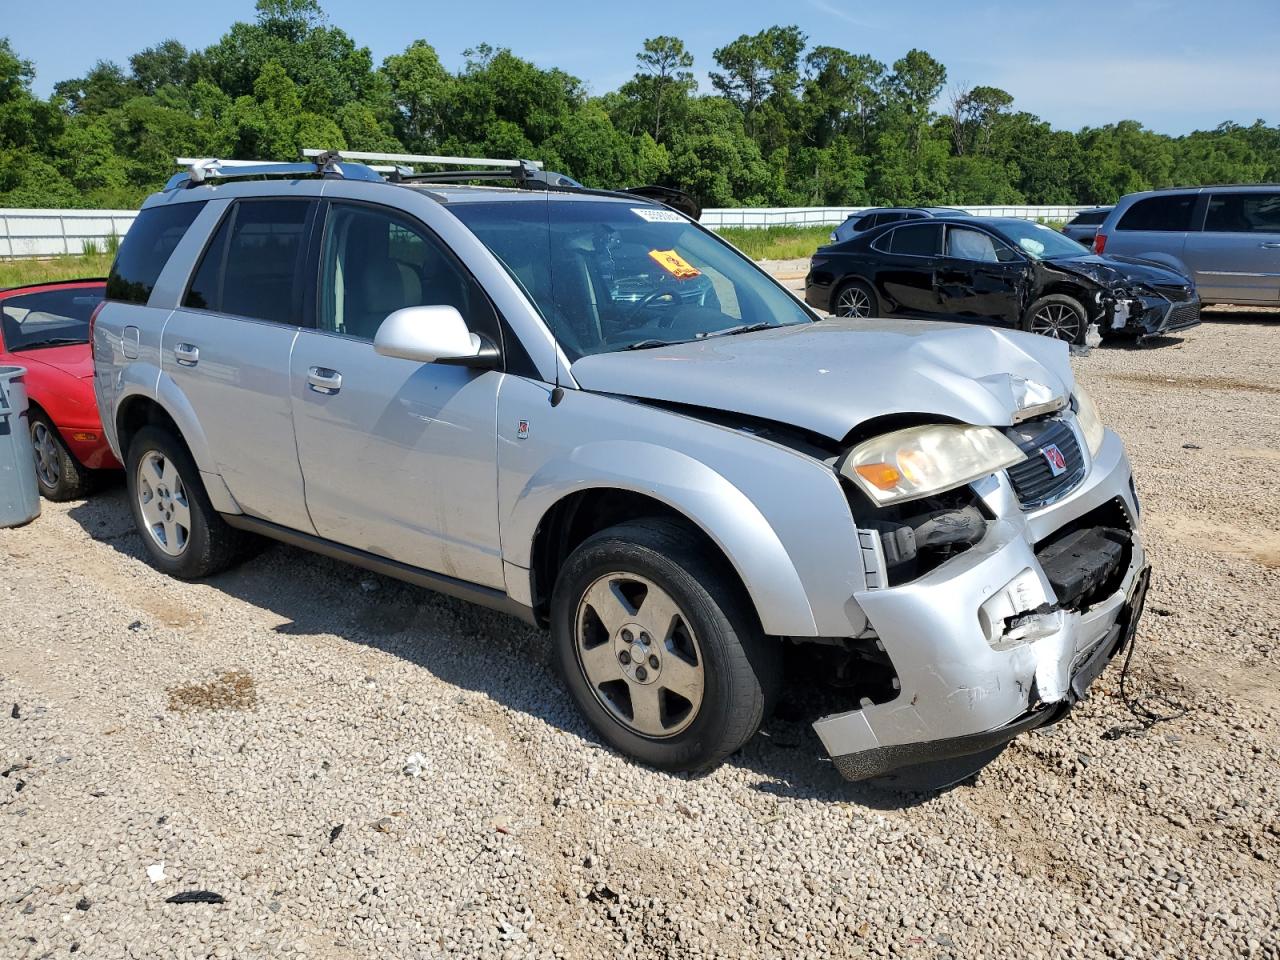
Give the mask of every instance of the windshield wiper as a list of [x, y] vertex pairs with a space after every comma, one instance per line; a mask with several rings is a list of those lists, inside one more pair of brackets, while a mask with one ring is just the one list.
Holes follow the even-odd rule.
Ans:
[[702, 339], [757, 331], [766, 329], [770, 329], [782, 325], [772, 322], [758, 322], [756, 323], [744, 324], [727, 328], [721, 330], [700, 334], [698, 338]]
[[654, 338], [650, 338], [634, 342], [622, 348], [625, 350], [639, 350], [656, 348], [676, 344], [690, 342], [687, 340], [665, 340]]
[[47, 338], [47, 339], [32, 341], [14, 348], [18, 352], [28, 349], [62, 345], [84, 344], [88, 343], [87, 339], [69, 338]]

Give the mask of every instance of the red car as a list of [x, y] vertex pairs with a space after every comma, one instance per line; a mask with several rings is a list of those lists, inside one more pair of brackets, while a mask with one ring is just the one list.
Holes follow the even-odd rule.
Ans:
[[27, 368], [25, 382], [30, 404], [29, 416], [40, 492], [48, 499], [59, 501], [81, 498], [91, 487], [96, 470], [120, 468], [104, 437], [95, 398], [89, 328], [91, 314], [103, 298], [106, 283], [101, 279], [46, 283], [0, 290], [0, 364], [14, 364]]

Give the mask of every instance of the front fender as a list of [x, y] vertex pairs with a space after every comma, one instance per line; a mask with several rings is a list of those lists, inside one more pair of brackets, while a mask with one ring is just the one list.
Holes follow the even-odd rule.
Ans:
[[557, 502], [571, 494], [598, 488], [630, 491], [657, 499], [699, 526], [721, 549], [748, 588], [766, 633], [782, 635], [811, 635], [817, 633], [817, 625], [796, 566], [767, 519], [745, 493], [706, 464], [676, 450], [650, 442], [627, 440], [602, 440], [575, 447], [567, 457], [551, 460], [530, 477], [520, 492], [503, 533], [504, 542], [517, 545], [507, 559], [527, 569], [531, 564], [531, 545], [540, 522]]

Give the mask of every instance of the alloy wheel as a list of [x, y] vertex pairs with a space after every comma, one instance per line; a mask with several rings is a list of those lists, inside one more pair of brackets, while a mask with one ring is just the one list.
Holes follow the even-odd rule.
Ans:
[[865, 290], [855, 286], [847, 288], [840, 293], [837, 300], [835, 314], [840, 317], [864, 318], [871, 316], [871, 306], [870, 299]]
[[52, 432], [45, 423], [37, 421], [32, 426], [31, 430], [37, 474], [42, 484], [49, 489], [56, 487], [61, 477], [61, 458]]
[[1079, 339], [1083, 323], [1078, 313], [1068, 305], [1060, 303], [1048, 303], [1041, 307], [1033, 317], [1030, 326], [1030, 332], [1074, 343]]
[[597, 579], [582, 595], [575, 622], [575, 650], [578, 663], [594, 695], [618, 722], [636, 734], [654, 739], [671, 737], [685, 730], [697, 716], [705, 691], [706, 677], [700, 647], [688, 619], [670, 595], [649, 579], [632, 573], [612, 572]]
[[175, 464], [158, 451], [150, 449], [140, 460], [137, 470], [136, 496], [148, 533], [164, 553], [175, 558], [184, 552], [189, 541], [191, 528], [191, 512], [186, 490]]

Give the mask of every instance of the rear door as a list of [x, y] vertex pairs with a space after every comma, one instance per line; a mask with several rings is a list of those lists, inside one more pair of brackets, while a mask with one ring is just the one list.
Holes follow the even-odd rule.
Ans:
[[194, 409], [227, 487], [246, 513], [304, 532], [314, 531], [305, 507], [302, 478], [294, 439], [290, 392], [290, 353], [302, 319], [302, 274], [308, 237], [318, 204], [313, 198], [240, 199], [231, 204], [204, 251], [179, 307], [165, 325], [161, 346], [163, 373], [172, 378]]
[[935, 291], [934, 272], [939, 261], [942, 239], [942, 225], [935, 220], [898, 226], [875, 240], [872, 247], [879, 253], [874, 279], [877, 294], [892, 312], [935, 318], [941, 314], [941, 306]]
[[1280, 303], [1280, 190], [1274, 191], [1230, 191], [1214, 192], [1209, 195], [1202, 231], [1189, 234], [1186, 244], [1185, 260], [1193, 268], [1202, 299], [1235, 303]]
[[1022, 294], [1026, 281], [1027, 266], [1025, 259], [1006, 244], [986, 232], [965, 226], [946, 225], [945, 249], [935, 271], [936, 289], [941, 311], [950, 319], [992, 321], [1011, 326], [1016, 325], [1021, 316]]
[[472, 330], [502, 343], [496, 312], [477, 283], [427, 226], [389, 207], [335, 200], [329, 204], [319, 245], [314, 328], [300, 332], [292, 354], [290, 396], [309, 513], [321, 537], [425, 570], [492, 587], [504, 587], [498, 527], [496, 449], [497, 394], [504, 375], [497, 371], [387, 357], [374, 352], [373, 337], [387, 315], [406, 306], [448, 304], [457, 308]]
[[1109, 254], [1158, 259], [1165, 258], [1165, 262], [1184, 262], [1184, 250], [1188, 234], [1198, 222], [1199, 195], [1195, 193], [1169, 193], [1150, 196], [1136, 201], [1121, 214], [1112, 233], [1107, 239], [1104, 253]]

